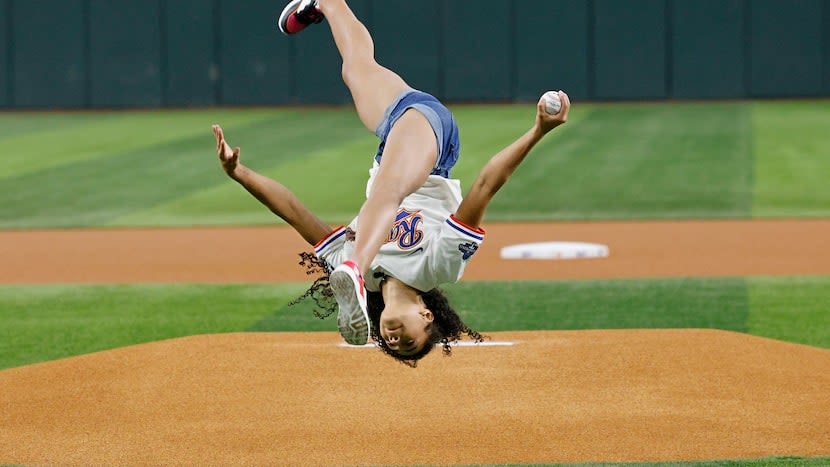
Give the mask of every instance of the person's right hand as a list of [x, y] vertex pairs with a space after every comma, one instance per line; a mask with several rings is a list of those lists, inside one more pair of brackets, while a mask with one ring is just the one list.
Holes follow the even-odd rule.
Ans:
[[217, 154], [224, 170], [229, 176], [233, 176], [234, 172], [239, 164], [240, 147], [237, 147], [232, 149], [225, 140], [222, 128], [218, 124], [214, 124], [212, 128], [217, 144]]
[[561, 104], [561, 109], [557, 114], [553, 115], [548, 114], [545, 109], [545, 105], [544, 96], [541, 97], [537, 104], [536, 126], [545, 134], [562, 124], [564, 124], [567, 120], [571, 105], [568, 95], [563, 91], [558, 91]]

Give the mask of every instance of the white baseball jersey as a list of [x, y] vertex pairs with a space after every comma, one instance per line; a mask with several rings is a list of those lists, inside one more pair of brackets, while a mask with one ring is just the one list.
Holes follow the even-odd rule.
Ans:
[[[387, 240], [381, 247], [364, 278], [366, 289], [370, 291], [379, 291], [383, 275], [389, 275], [421, 291], [428, 291], [442, 284], [457, 282], [462, 276], [467, 263], [484, 240], [484, 230], [464, 225], [453, 216], [462, 199], [459, 180], [430, 175], [424, 185], [402, 202]], [[334, 267], [351, 257], [354, 245], [349, 232], [359, 232], [358, 217], [347, 226], [339, 227], [315, 246], [316, 255]], [[368, 196], [377, 168], [376, 162], [366, 187]]]

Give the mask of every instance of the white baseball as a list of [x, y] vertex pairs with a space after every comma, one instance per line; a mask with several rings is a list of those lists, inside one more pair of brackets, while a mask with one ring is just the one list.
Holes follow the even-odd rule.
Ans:
[[561, 102], [560, 97], [558, 91], [547, 91], [543, 96], [545, 103], [545, 110], [547, 114], [554, 115], [558, 114], [561, 109]]

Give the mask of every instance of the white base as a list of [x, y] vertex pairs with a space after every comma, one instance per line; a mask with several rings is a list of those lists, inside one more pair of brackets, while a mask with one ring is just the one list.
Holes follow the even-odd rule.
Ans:
[[512, 245], [501, 249], [500, 255], [502, 259], [564, 259], [597, 258], [606, 257], [610, 254], [607, 245], [579, 242], [542, 242], [540, 243], [531, 243]]

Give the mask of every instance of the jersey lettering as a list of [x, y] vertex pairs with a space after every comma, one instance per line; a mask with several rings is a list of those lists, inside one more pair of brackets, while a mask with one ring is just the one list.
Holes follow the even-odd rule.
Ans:
[[423, 231], [421, 228], [423, 217], [420, 210], [415, 211], [411, 211], [402, 208], [398, 212], [394, 223], [386, 243], [396, 242], [399, 247], [403, 250], [408, 250], [416, 247], [420, 244], [424, 237]]

